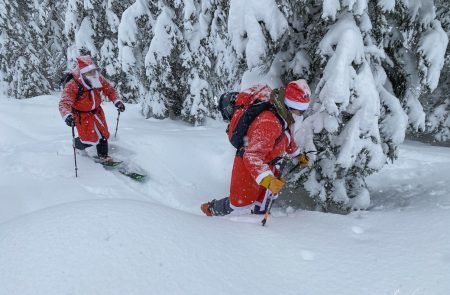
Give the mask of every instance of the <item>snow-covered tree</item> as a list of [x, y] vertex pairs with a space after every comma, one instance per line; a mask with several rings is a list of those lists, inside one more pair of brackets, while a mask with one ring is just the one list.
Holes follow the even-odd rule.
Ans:
[[366, 54], [368, 48], [364, 42], [361, 29], [356, 22], [357, 17], [364, 18], [365, 7], [354, 6], [349, 7], [350, 12], [345, 11], [341, 13], [335, 10], [324, 9], [323, 16], [335, 21], [319, 44], [319, 51], [324, 60], [325, 66], [322, 77], [316, 89], [317, 98], [312, 110], [313, 114], [304, 122], [308, 128], [302, 138], [308, 151], [317, 151], [316, 166], [311, 170], [309, 179], [305, 184], [306, 189], [325, 206], [331, 201], [353, 207], [368, 207], [369, 195], [364, 182], [364, 177], [381, 168], [386, 160], [383, 150], [378, 123], [380, 118], [380, 98], [372, 71], [371, 63]]
[[388, 76], [394, 85], [393, 89], [396, 96], [400, 98], [409, 118], [409, 127], [412, 132], [421, 132], [425, 130], [425, 113], [422, 98], [425, 93], [433, 91], [436, 87], [439, 80], [439, 75], [443, 65], [445, 51], [448, 43], [448, 39], [441, 27], [440, 23], [436, 18], [435, 8], [433, 0], [419, 1], [420, 0], [409, 1], [403, 0], [395, 2], [395, 10], [392, 2], [389, 6], [391, 9], [384, 9], [383, 18], [387, 32], [384, 36], [384, 46], [387, 56], [385, 67]]
[[118, 32], [120, 24], [120, 17], [124, 12], [134, 1], [104, 0], [69, 0], [65, 16], [65, 34], [68, 40], [68, 54], [69, 68], [74, 66], [75, 57], [81, 54], [90, 54], [95, 59], [97, 64], [101, 67], [105, 74], [115, 85], [124, 100], [129, 101], [138, 101], [138, 96], [133, 94], [127, 85], [127, 80], [126, 73], [122, 70], [119, 58]]
[[[5, 1], [0, 4], [4, 9], [0, 15], [1, 44], [0, 61], [4, 81], [7, 86], [8, 95], [18, 98], [27, 98], [50, 92], [50, 85], [45, 72], [46, 68], [43, 60], [40, 55], [39, 49], [44, 46], [41, 27], [39, 26], [38, 11], [34, 1], [29, 0], [13, 1]], [[17, 37], [17, 32], [20, 32], [20, 37]]]
[[226, 32], [226, 18], [225, 11], [227, 1], [207, 0], [172, 1], [159, 1], [159, 11], [152, 31], [153, 37], [145, 59], [146, 77], [149, 81], [149, 86], [142, 105], [144, 115], [163, 118], [168, 116], [177, 117], [194, 124], [201, 124], [206, 117], [214, 117], [216, 105], [215, 94], [229, 88], [236, 81], [236, 76], [231, 77], [234, 72], [231, 61], [233, 55]]
[[[450, 141], [450, 99], [449, 95], [450, 91], [450, 46], [447, 46], [446, 57], [440, 78], [439, 85], [435, 92], [429, 95], [426, 106], [427, 114], [427, 132], [431, 133], [436, 141]], [[437, 11], [436, 14], [441, 23], [442, 27], [448, 36], [450, 36], [450, 4], [448, 1], [438, 0], [436, 2]]]
[[118, 43], [119, 55], [118, 59], [121, 69], [124, 74], [126, 79], [125, 86], [126, 90], [124, 95], [128, 95], [136, 101], [142, 102], [146, 97], [149, 81], [146, 82], [145, 59], [151, 40], [153, 37], [152, 28], [154, 24], [154, 16], [159, 8], [146, 1], [141, 0], [137, 0], [123, 12], [118, 29]]
[[203, 23], [202, 27], [208, 30], [208, 37], [206, 43], [210, 54], [209, 59], [211, 63], [211, 70], [207, 80], [210, 85], [214, 95], [217, 95], [230, 90], [239, 88], [241, 74], [238, 63], [237, 56], [231, 45], [231, 41], [229, 36], [227, 23], [229, 7], [229, 1], [225, 0], [211, 0], [207, 1], [202, 1], [202, 13], [200, 17], [200, 22]]
[[184, 66], [187, 71], [187, 83], [188, 87], [181, 112], [182, 118], [193, 123], [201, 123], [207, 115], [211, 116], [211, 110], [214, 110], [214, 100], [209, 99], [213, 97], [208, 81], [212, 66], [210, 58], [213, 52], [208, 45], [209, 23], [204, 22], [212, 11], [208, 9], [209, 1], [203, 1], [203, 7], [201, 1], [190, 0], [185, 2], [183, 20], [185, 47], [185, 51], [182, 57], [185, 57]]
[[9, 16], [7, 6], [10, 10], [10, 5], [8, 0], [0, 0], [0, 74], [1, 90], [3, 94], [7, 94], [9, 86], [9, 77], [10, 73], [9, 60], [9, 50], [13, 48], [13, 47], [17, 41], [13, 39], [11, 35], [13, 31], [11, 20]]
[[283, 48], [288, 39], [288, 23], [286, 17], [279, 8], [275, 0], [251, 0], [247, 1], [231, 0], [228, 22], [228, 31], [230, 35], [231, 43], [239, 58], [239, 72], [244, 72], [242, 79], [241, 87], [244, 88], [259, 83], [266, 83], [273, 87], [278, 87], [282, 85], [281, 76], [281, 69], [279, 65], [280, 56], [278, 54]]
[[41, 45], [37, 50], [40, 58], [45, 67], [45, 74], [50, 84], [51, 89], [57, 89], [63, 73], [66, 69], [66, 42], [63, 29], [64, 27], [64, 15], [60, 12], [65, 10], [66, 5], [65, 1], [55, 2], [47, 0], [34, 1], [38, 12], [38, 23], [41, 30], [41, 37], [43, 41]]
[[142, 103], [143, 107], [143, 114], [147, 117], [151, 117], [164, 118], [170, 115], [175, 116], [180, 116], [183, 98], [183, 87], [185, 84], [185, 70], [182, 63], [182, 54], [184, 51], [183, 36], [176, 22], [179, 16], [177, 16], [175, 8], [170, 5], [165, 4], [160, 6], [160, 12], [153, 27], [153, 36], [147, 53], [145, 57], [145, 66], [147, 78], [149, 84], [146, 90], [146, 94]]
[[[314, 166], [306, 175], [305, 187], [309, 192], [326, 210], [330, 204], [337, 204], [343, 208], [366, 208], [369, 204], [369, 194], [363, 178], [382, 168], [387, 159], [395, 159], [397, 155], [397, 146], [403, 141], [408, 125], [414, 130], [424, 130], [425, 114], [419, 97], [427, 90], [433, 90], [436, 86], [442, 66], [446, 42], [438, 21], [434, 19], [432, 2], [402, 1], [398, 4], [402, 8], [394, 10], [396, 3], [392, 1], [335, 1], [323, 1], [322, 16], [331, 26], [319, 22], [310, 32], [316, 36], [326, 31], [318, 46], [321, 59], [320, 64], [314, 63], [317, 58], [313, 57], [313, 66], [319, 68], [320, 80], [317, 86], [315, 101], [311, 116], [305, 121], [304, 130], [300, 141], [304, 143], [307, 150], [318, 151]], [[313, 73], [317, 73], [317, 69], [312, 69]], [[428, 44], [435, 44], [433, 48]]]

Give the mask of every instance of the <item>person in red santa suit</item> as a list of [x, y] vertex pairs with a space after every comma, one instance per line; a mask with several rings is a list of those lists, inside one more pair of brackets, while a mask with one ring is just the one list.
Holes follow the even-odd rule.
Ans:
[[[288, 120], [273, 111], [266, 110], [261, 112], [249, 125], [246, 135], [246, 143], [242, 151], [236, 154], [231, 177], [230, 196], [219, 200], [213, 200], [201, 205], [202, 212], [208, 216], [223, 216], [235, 211], [243, 213], [250, 211], [257, 214], [265, 214], [268, 198], [275, 199], [285, 183], [278, 175], [277, 160], [286, 155], [296, 159], [303, 166], [308, 165], [308, 157], [301, 152], [294, 140], [293, 135], [287, 123]], [[294, 119], [302, 119], [302, 115], [309, 105], [311, 92], [305, 79], [289, 82], [285, 89], [284, 100], [285, 108], [293, 115]], [[239, 93], [236, 98], [236, 104], [246, 96], [259, 101], [268, 100], [272, 90], [268, 85], [263, 86], [254, 86]]]
[[78, 132], [79, 137], [75, 138], [75, 147], [81, 151], [91, 146], [96, 145], [98, 157], [104, 160], [108, 160], [108, 140], [110, 135], [101, 104], [103, 94], [112, 101], [119, 112], [125, 111], [125, 106], [119, 98], [118, 93], [108, 80], [101, 75], [98, 68], [89, 55], [76, 57], [77, 68], [72, 73], [73, 77], [64, 87], [59, 104], [59, 111], [65, 122], [70, 127], [75, 126]]

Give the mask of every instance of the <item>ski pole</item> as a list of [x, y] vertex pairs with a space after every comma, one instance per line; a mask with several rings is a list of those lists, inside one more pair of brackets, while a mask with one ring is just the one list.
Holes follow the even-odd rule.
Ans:
[[[298, 163], [286, 173], [285, 176], [288, 175], [298, 168], [300, 165], [300, 163]], [[305, 154], [314, 153], [316, 153], [316, 151], [307, 151], [309, 152], [305, 152]]]
[[118, 111], [118, 113], [116, 125], [115, 133], [114, 137], [116, 138], [117, 133], [118, 129], [120, 115], [120, 111]]
[[75, 171], [76, 178], [77, 176], [77, 169], [78, 171], [77, 164], [76, 155], [75, 138], [75, 130], [74, 132], [75, 127], [76, 126], [72, 125], [72, 142], [74, 154]]
[[[267, 209], [262, 220], [261, 221], [262, 226], [266, 226], [265, 225], [267, 222], [270, 212], [273, 202], [273, 198], [277, 196], [278, 195], [272, 195], [268, 188], [266, 191], [266, 197], [270, 198], [269, 199], [269, 203], [267, 207]], [[286, 158], [283, 158], [282, 162], [280, 165], [279, 171], [283, 171], [284, 166], [286, 162]], [[285, 176], [284, 174], [283, 176]]]
[[[269, 202], [269, 204], [263, 218], [261, 222], [263, 227], [265, 225], [268, 219], [273, 203], [273, 197], [274, 197], [277, 195], [270, 197]], [[291, 173], [297, 168], [301, 165], [298, 162], [295, 166], [282, 176], [285, 177]], [[305, 154], [312, 153], [316, 153], [316, 151], [307, 151], [309, 152], [305, 152]], [[280, 166], [280, 171], [282, 171], [281, 167]]]
[[272, 195], [269, 199], [269, 202], [268, 207], [261, 222], [263, 227], [264, 225], [265, 227], [265, 225], [268, 219], [270, 212], [273, 202], [273, 197]]

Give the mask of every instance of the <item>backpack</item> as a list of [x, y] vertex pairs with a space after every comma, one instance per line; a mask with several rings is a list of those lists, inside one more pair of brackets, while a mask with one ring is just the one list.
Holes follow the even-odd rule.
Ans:
[[80, 99], [84, 92], [84, 87], [76, 80], [71, 72], [67, 72], [65, 73], [64, 73], [60, 81], [60, 85], [61, 91], [65, 88], [66, 84], [68, 83], [73, 79], [76, 83], [78, 87], [78, 91], [77, 93], [76, 100]]
[[[240, 93], [232, 92], [227, 93], [221, 96], [219, 103], [219, 108], [225, 120], [229, 119], [230, 123], [228, 125], [226, 132], [231, 143], [237, 150], [237, 155], [242, 156], [244, 152], [245, 138], [249, 127], [256, 117], [264, 111], [270, 111], [275, 114], [282, 127], [282, 132], [275, 142], [278, 143], [281, 139], [283, 134], [287, 128], [285, 121], [282, 116], [280, 116], [277, 105], [284, 105], [284, 103], [277, 103], [281, 94], [279, 89], [273, 90], [270, 94], [270, 99], [267, 98], [267, 95], [262, 95], [264, 91], [266, 91], [268, 87], [263, 87], [254, 88], [252, 92], [244, 92]], [[230, 103], [224, 103], [224, 99], [228, 99]], [[281, 89], [282, 90], [284, 96], [284, 89]], [[230, 108], [233, 111], [229, 112]]]

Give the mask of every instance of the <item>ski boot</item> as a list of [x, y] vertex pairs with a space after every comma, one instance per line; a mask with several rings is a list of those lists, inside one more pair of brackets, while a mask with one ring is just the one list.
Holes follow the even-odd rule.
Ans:
[[218, 200], [213, 199], [212, 201], [205, 203], [200, 206], [201, 211], [207, 216], [209, 217], [214, 216], [222, 216], [230, 214], [233, 210], [230, 206], [230, 201], [228, 197]]

